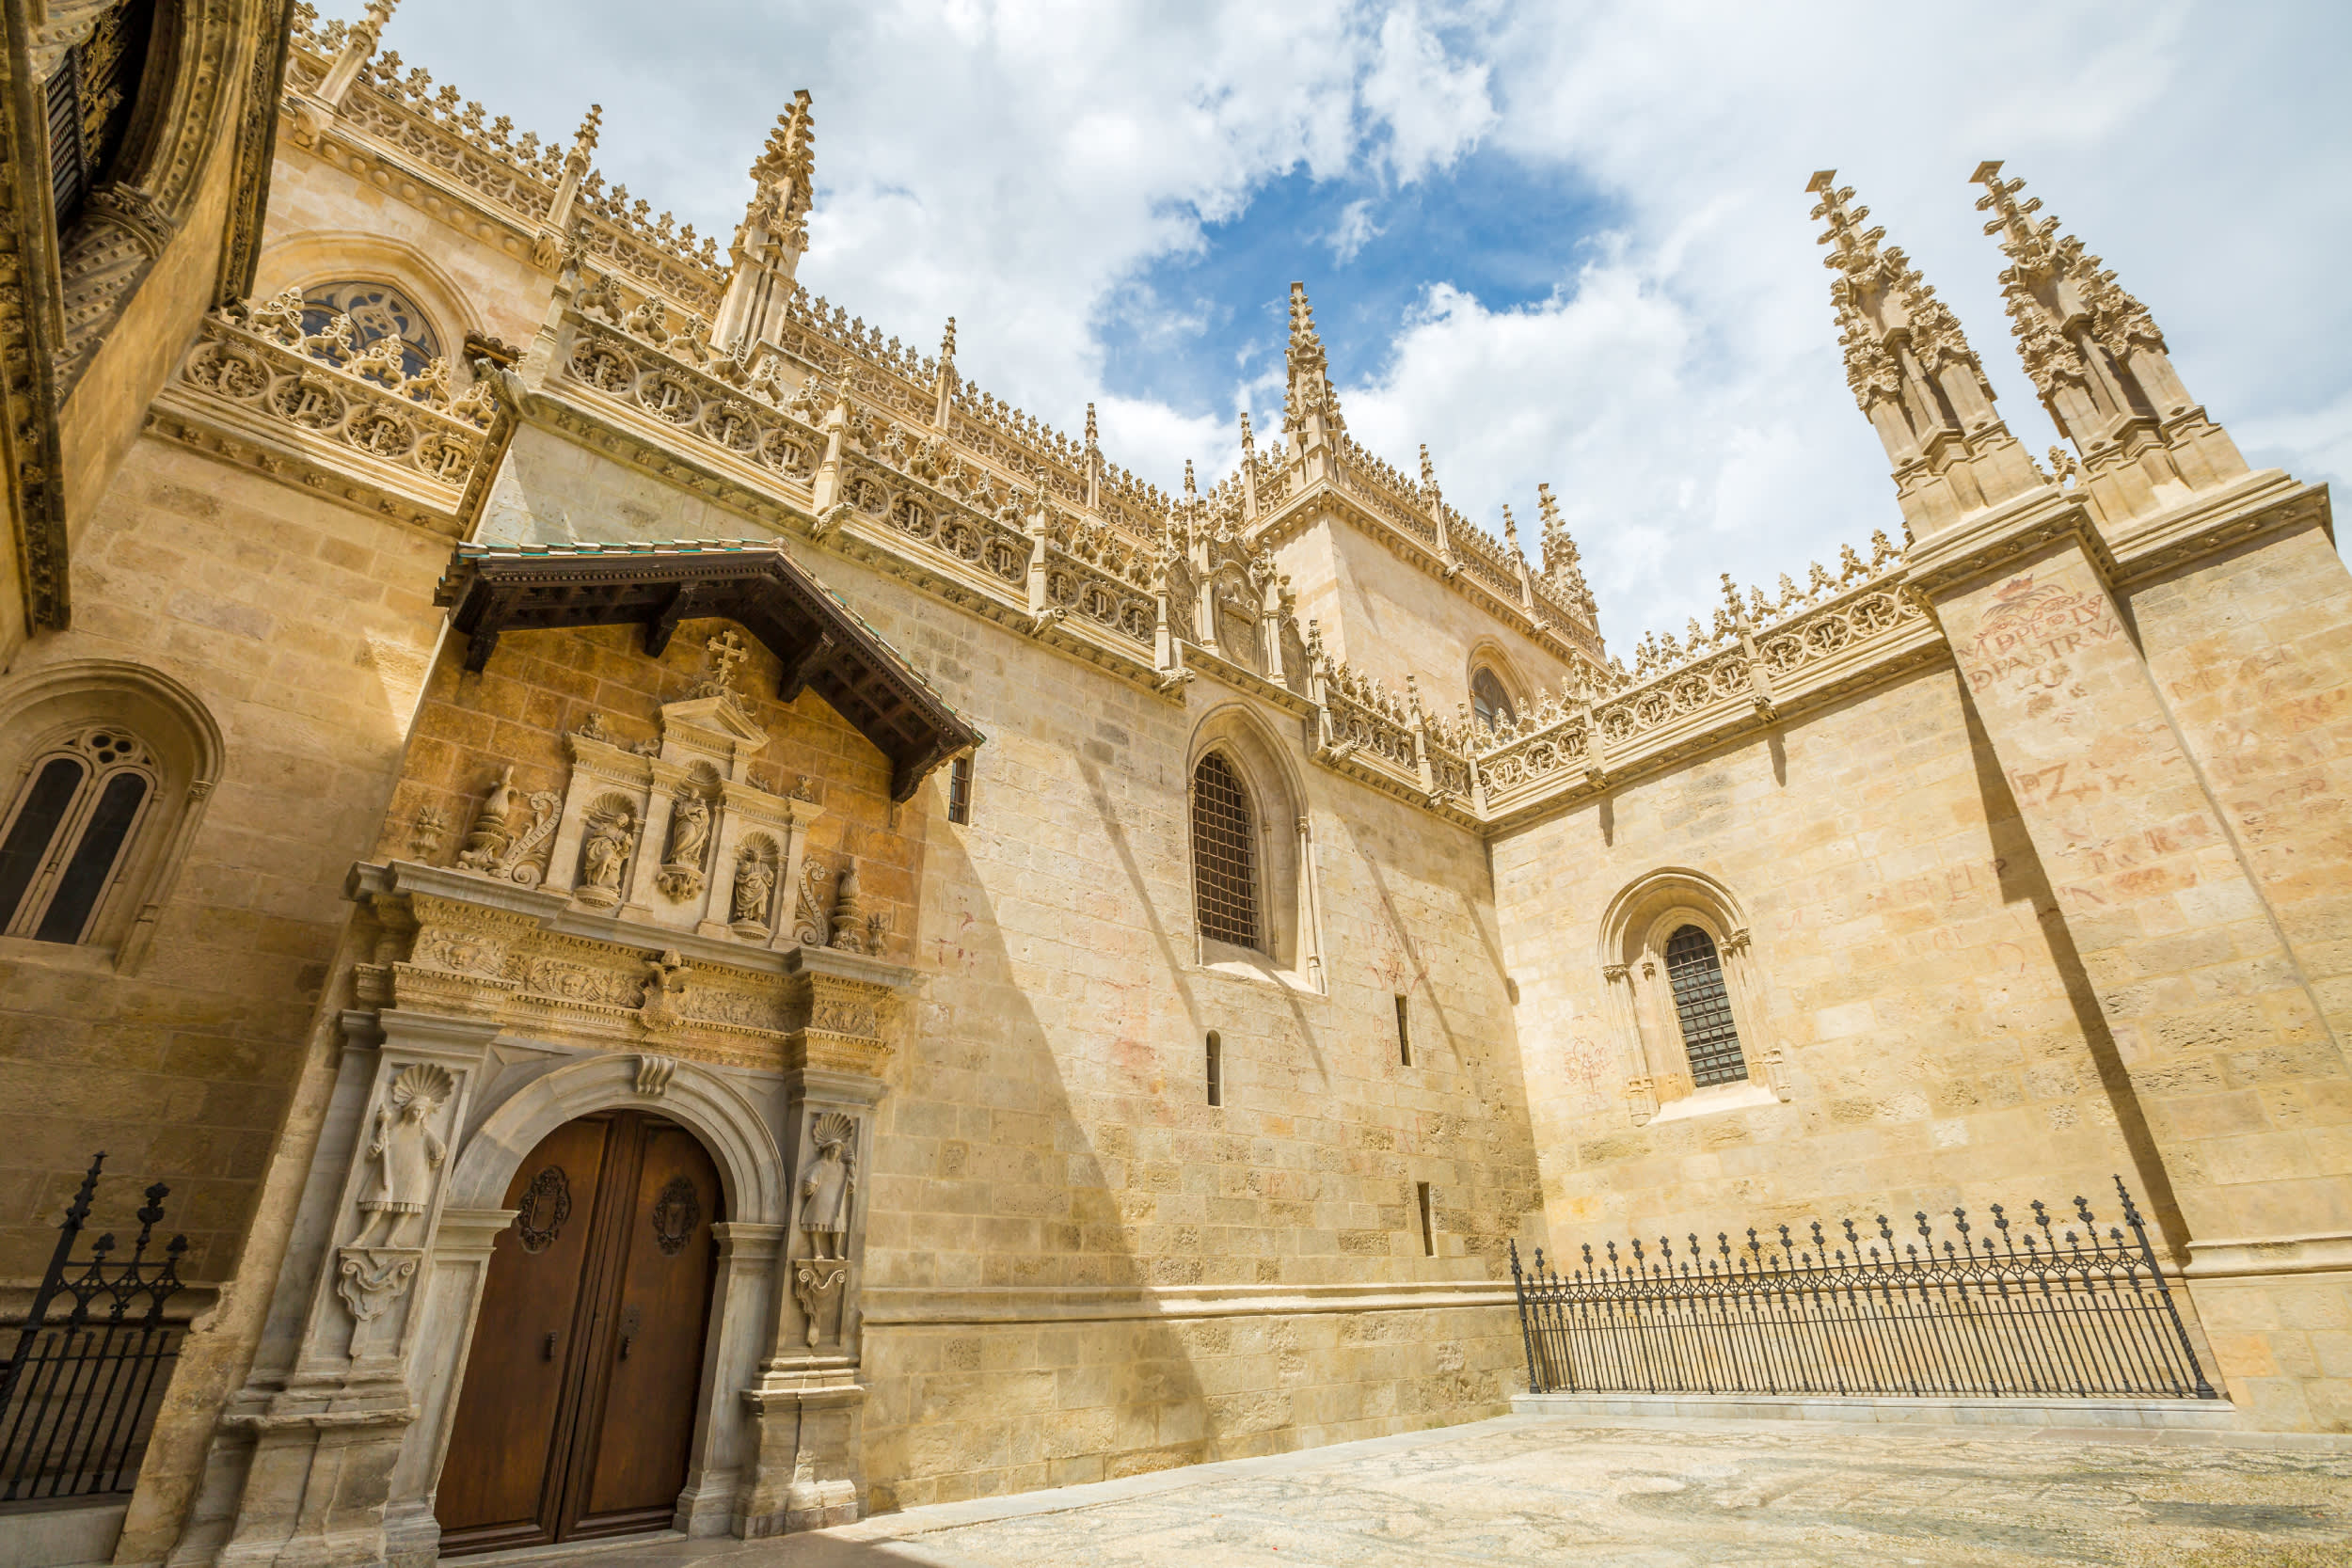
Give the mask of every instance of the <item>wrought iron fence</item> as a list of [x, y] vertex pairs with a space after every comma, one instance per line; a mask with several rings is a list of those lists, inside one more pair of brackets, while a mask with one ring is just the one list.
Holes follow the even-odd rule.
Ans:
[[1598, 1259], [1588, 1243], [1567, 1276], [1547, 1268], [1540, 1249], [1525, 1272], [1514, 1243], [1511, 1256], [1532, 1391], [1587, 1392], [2215, 1398], [2130, 1195], [2118, 1178], [2123, 1226], [2102, 1226], [2078, 1196], [2072, 1222], [2033, 1201], [2031, 1218], [2014, 1224], [1999, 1204], [1991, 1207], [1992, 1233], [1977, 1234], [1960, 1208], [1940, 1245], [1925, 1212], [1915, 1214], [1917, 1238], [1899, 1241], [1883, 1214], [1873, 1237], [1845, 1220], [1842, 1240], [1811, 1224], [1809, 1243], [1780, 1225], [1776, 1243], [1749, 1229], [1743, 1248], [1720, 1232], [1711, 1257], [1692, 1233], [1679, 1252], [1662, 1236], [1654, 1255], [1636, 1238], [1623, 1258], [1611, 1241]]
[[[160, 1182], [147, 1188], [137, 1235], [128, 1259], [116, 1259], [114, 1235], [99, 1235], [87, 1260], [73, 1264], [71, 1253], [88, 1214], [105, 1154], [97, 1154], [61, 1224], [56, 1248], [0, 1375], [0, 1503], [130, 1492], [184, 1330], [163, 1317], [166, 1304], [183, 1288], [177, 1270], [187, 1241], [175, 1235], [156, 1259], [147, 1256], [169, 1189]], [[64, 1316], [51, 1323], [49, 1311], [62, 1294], [73, 1302]]]

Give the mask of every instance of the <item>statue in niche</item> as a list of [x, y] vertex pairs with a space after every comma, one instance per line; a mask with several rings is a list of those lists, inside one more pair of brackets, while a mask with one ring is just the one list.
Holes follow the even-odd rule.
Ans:
[[637, 826], [633, 813], [626, 809], [592, 816], [582, 853], [582, 884], [578, 893], [582, 901], [606, 906], [619, 902], [622, 875], [635, 841]]
[[423, 1213], [428, 1206], [435, 1173], [446, 1159], [446, 1145], [428, 1124], [432, 1115], [448, 1099], [454, 1085], [447, 1070], [422, 1063], [409, 1066], [399, 1074], [377, 1111], [366, 1153], [375, 1169], [358, 1204], [367, 1218], [352, 1245], [396, 1245], [410, 1216]]
[[810, 1235], [813, 1258], [828, 1259], [846, 1259], [846, 1244], [855, 1184], [854, 1162], [849, 1147], [856, 1130], [852, 1119], [841, 1112], [824, 1112], [813, 1120], [810, 1133], [818, 1150], [802, 1173], [800, 1227]]
[[753, 927], [757, 932], [765, 930], [770, 899], [775, 881], [775, 874], [757, 852], [747, 850], [739, 858], [733, 889], [732, 920], [737, 928]]
[[665, 895], [674, 901], [684, 901], [700, 894], [704, 885], [703, 863], [708, 839], [712, 811], [707, 799], [698, 790], [690, 787], [679, 793], [672, 816], [671, 847], [656, 882]]

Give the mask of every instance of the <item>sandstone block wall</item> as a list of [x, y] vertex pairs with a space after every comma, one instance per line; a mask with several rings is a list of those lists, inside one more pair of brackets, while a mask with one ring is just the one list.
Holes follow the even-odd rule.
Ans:
[[[1986, 754], [1951, 666], [1944, 664], [1649, 778], [1495, 844], [1497, 896], [1506, 958], [1524, 988], [1518, 1016], [1552, 1233], [1563, 1247], [1584, 1238], [1715, 1232], [1851, 1214], [1863, 1220], [2039, 1197], [2063, 1207], [2079, 1192], [2108, 1214], [2116, 1173], [2158, 1214], [2169, 1205], [2106, 1036], [1998, 768]], [[1676, 865], [1711, 874], [1745, 905], [1765, 1008], [1743, 1040], [1755, 1080], [1765, 1048], [1785, 1052], [1790, 1100], [1637, 1127], [1627, 1106], [1627, 1044], [1607, 1003], [1598, 939], [1610, 900], [1643, 873]]]
[[184, 682], [208, 707], [225, 736], [226, 766], [141, 968], [123, 976], [89, 951], [20, 939], [0, 940], [0, 1278], [30, 1284], [48, 1259], [60, 1208], [97, 1148], [110, 1155], [94, 1226], [120, 1229], [147, 1182], [168, 1182], [167, 1232], [185, 1230], [192, 1244], [183, 1271], [196, 1281], [223, 1282], [236, 1266], [257, 1182], [274, 1153], [347, 907], [339, 895], [344, 868], [373, 839], [440, 618], [429, 598], [448, 541], [290, 489], [160, 441], [144, 440], [123, 467], [76, 549], [74, 626], [33, 644], [14, 661], [11, 679], [69, 659], [109, 658], [143, 663]]

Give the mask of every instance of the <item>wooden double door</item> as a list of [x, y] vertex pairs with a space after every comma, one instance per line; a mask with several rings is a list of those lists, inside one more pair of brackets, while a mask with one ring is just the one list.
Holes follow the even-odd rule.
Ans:
[[668, 1528], [687, 1474], [715, 1275], [713, 1223], [723, 1219], [718, 1170], [698, 1139], [681, 1126], [637, 1112], [613, 1112], [568, 1123], [549, 1135], [521, 1163], [505, 1199], [518, 1217], [496, 1241], [436, 1500], [444, 1556]]

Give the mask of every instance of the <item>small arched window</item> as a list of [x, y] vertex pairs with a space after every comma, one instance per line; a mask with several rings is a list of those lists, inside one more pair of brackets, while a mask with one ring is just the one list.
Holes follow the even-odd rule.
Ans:
[[1255, 825], [1249, 800], [1238, 775], [1224, 756], [1213, 751], [1201, 755], [1192, 778], [1191, 813], [1197, 913], [1200, 933], [1207, 939], [1250, 948], [1261, 948]]
[[1482, 668], [1473, 673], [1470, 682], [1471, 704], [1476, 718], [1490, 731], [1507, 723], [1516, 723], [1516, 711], [1504, 688], [1493, 670]]
[[349, 316], [354, 327], [348, 349], [353, 354], [387, 338], [400, 341], [404, 373], [410, 376], [421, 374], [432, 360], [444, 356], [437, 334], [426, 315], [400, 292], [380, 282], [342, 281], [313, 285], [303, 290], [303, 330], [310, 335], [322, 334], [338, 316]]
[[123, 726], [93, 724], [74, 732], [34, 757], [16, 793], [0, 836], [0, 933], [67, 944], [81, 943], [127, 862], [134, 837], [157, 791], [157, 765], [147, 745]]
[[1665, 951], [1666, 968], [1695, 1088], [1747, 1079], [1748, 1071], [1728, 999], [1724, 972], [1716, 945], [1707, 932], [1694, 925], [1684, 925], [1672, 935]]

